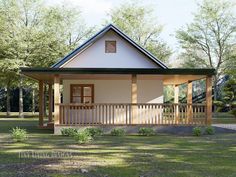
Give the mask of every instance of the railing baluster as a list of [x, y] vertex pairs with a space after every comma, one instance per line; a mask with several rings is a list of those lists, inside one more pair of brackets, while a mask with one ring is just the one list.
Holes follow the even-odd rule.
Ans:
[[73, 126], [74, 122], [74, 106], [70, 106], [70, 113], [71, 111], [70, 115], [71, 113], [71, 119], [70, 124], [72, 124]]
[[60, 104], [59, 109], [59, 113], [60, 111], [59, 116], [59, 124], [62, 124], [61, 117], [62, 119], [62, 106]]
[[82, 118], [82, 124], [86, 124], [85, 119], [86, 121], [85, 116], [85, 112], [84, 105], [81, 106]]
[[79, 122], [80, 125], [84, 123], [83, 122], [82, 116], [83, 118], [82, 106], [78, 106], [79, 118], [78, 122]]
[[[147, 103], [129, 104], [125, 103], [121, 104], [106, 104], [108, 103], [102, 104], [59, 104], [59, 123], [62, 125], [94, 125], [98, 124], [111, 125], [130, 125], [134, 124], [153, 125], [167, 124], [172, 125], [182, 125], [186, 124], [191, 125], [205, 124], [206, 118], [206, 108], [205, 104], [169, 104]], [[178, 110], [178, 117], [176, 116], [177, 112]], [[191, 114], [188, 113], [191, 111]]]
[[62, 108], [60, 104], [59, 109], [59, 124], [62, 124]]
[[164, 110], [163, 109], [164, 105], [160, 105], [160, 124], [163, 124], [163, 112]]
[[115, 124], [115, 105], [113, 103], [112, 108], [112, 113], [113, 125]]
[[101, 106], [100, 105], [96, 105], [97, 107], [98, 123], [101, 124], [102, 124], [101, 117]]
[[101, 114], [102, 112], [101, 116], [102, 120], [102, 124], [106, 125], [105, 124], [105, 113], [104, 115], [105, 111], [105, 110], [104, 106], [106, 105], [101, 105]]
[[109, 107], [111, 106], [107, 105], [106, 107], [107, 111], [107, 123], [110, 124], [110, 117], [109, 114], [110, 116]]

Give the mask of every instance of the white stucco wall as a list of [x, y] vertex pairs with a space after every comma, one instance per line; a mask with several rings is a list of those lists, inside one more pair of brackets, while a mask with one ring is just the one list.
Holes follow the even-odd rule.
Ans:
[[131, 86], [129, 81], [127, 80], [87, 80], [89, 81], [83, 80], [64, 80], [63, 83], [63, 102], [65, 103], [69, 103], [70, 101], [70, 84], [94, 84], [94, 102], [97, 103], [129, 103], [131, 100], [130, 94], [131, 90]]
[[[94, 84], [94, 102], [97, 103], [130, 103], [131, 101], [131, 81], [129, 80], [64, 80], [63, 83], [63, 103], [70, 103], [70, 84]], [[139, 80], [137, 81], [138, 87], [138, 103], [163, 103], [163, 85], [162, 81], [156, 80]]]
[[[152, 61], [140, 52], [130, 44], [115, 33], [113, 31], [109, 31], [101, 38], [82, 52], [80, 53], [72, 59], [61, 67], [66, 68], [118, 68], [158, 68], [158, 66]], [[117, 48], [117, 52], [115, 53], [105, 53], [105, 41], [107, 40], [115, 40], [116, 42]]]
[[163, 82], [159, 80], [160, 81], [154, 80], [139, 80], [137, 81], [138, 89], [138, 93], [137, 95], [139, 104], [140, 103], [163, 103]]

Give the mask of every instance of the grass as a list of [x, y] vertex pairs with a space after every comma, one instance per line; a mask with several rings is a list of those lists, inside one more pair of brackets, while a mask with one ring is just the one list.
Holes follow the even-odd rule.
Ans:
[[221, 112], [219, 113], [213, 113], [213, 116], [212, 123], [217, 124], [236, 124], [236, 119], [233, 115], [226, 112], [222, 113]]
[[[87, 145], [77, 145], [73, 138], [54, 135], [50, 131], [37, 129], [37, 119], [33, 118], [20, 119], [16, 118], [0, 118], [0, 176], [42, 176], [65, 177], [63, 176], [76, 177], [88, 176], [95, 177], [134, 177], [143, 176], [147, 177], [151, 176], [166, 177], [196, 177], [200, 176], [217, 177], [225, 177], [236, 176], [236, 170], [235, 166], [236, 156], [236, 134], [219, 134], [211, 136], [193, 137], [195, 136], [180, 136], [160, 134], [156, 136], [145, 137], [141, 136], [126, 136], [122, 137], [106, 136], [99, 137], [93, 142]], [[8, 130], [15, 126], [19, 126], [26, 129], [29, 133], [29, 140], [25, 143], [14, 143], [11, 138]], [[35, 159], [31, 157], [19, 158], [19, 152], [25, 152], [36, 153], [42, 156], [47, 153], [48, 157], [41, 157], [35, 155]], [[52, 158], [48, 156], [54, 153], [67, 153], [68, 157], [59, 158]], [[87, 169], [89, 173], [80, 173], [81, 168]]]

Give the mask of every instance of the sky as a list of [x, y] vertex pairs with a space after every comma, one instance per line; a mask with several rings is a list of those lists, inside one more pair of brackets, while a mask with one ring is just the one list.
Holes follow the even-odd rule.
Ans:
[[[185, 26], [185, 24], [190, 23], [193, 19], [193, 13], [198, 9], [196, 4], [201, 2], [203, 0], [138, 0], [140, 4], [146, 5], [152, 7], [154, 11], [154, 16], [156, 16], [159, 24], [163, 25], [163, 30], [161, 34], [162, 40], [166, 42], [172, 48], [175, 53], [178, 49], [177, 41], [175, 37], [175, 31]], [[57, 4], [64, 3], [69, 4], [80, 9], [84, 20], [90, 26], [96, 26], [101, 28], [101, 23], [102, 25], [107, 17], [107, 13], [113, 8], [121, 4], [130, 1], [128, 0], [48, 0], [49, 4]], [[235, 2], [236, 0], [231, 0]]]

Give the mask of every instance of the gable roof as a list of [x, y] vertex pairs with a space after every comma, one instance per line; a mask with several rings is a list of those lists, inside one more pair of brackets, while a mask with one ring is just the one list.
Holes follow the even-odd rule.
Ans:
[[63, 58], [53, 65], [52, 64], [51, 68], [58, 68], [68, 61], [76, 55], [81, 51], [96, 41], [100, 38], [107, 32], [110, 30], [112, 30], [115, 32], [125, 40], [129, 43], [146, 56], [157, 65], [163, 69], [167, 69], [168, 67], [162, 62], [153, 55], [148, 51], [139, 45], [135, 42], [129, 37], [116, 27], [114, 25], [110, 24], [104, 28], [92, 37], [85, 42], [80, 46]]

